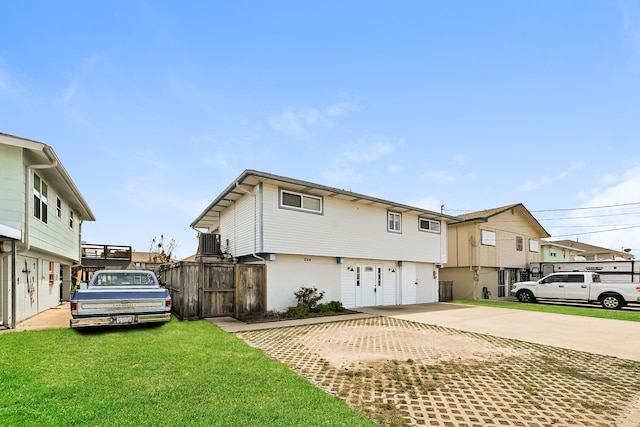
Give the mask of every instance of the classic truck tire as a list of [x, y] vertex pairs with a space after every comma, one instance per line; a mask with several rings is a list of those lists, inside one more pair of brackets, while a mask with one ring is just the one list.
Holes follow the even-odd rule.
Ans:
[[601, 298], [600, 302], [603, 308], [606, 309], [615, 309], [613, 310], [621, 309], [624, 304], [623, 300], [620, 296], [616, 295], [606, 295]]
[[523, 303], [531, 303], [535, 302], [535, 298], [532, 292], [528, 290], [525, 290], [518, 292], [516, 296], [519, 301]]

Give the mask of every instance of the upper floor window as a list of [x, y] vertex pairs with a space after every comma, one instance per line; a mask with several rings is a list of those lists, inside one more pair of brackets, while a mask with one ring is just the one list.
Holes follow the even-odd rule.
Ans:
[[538, 241], [534, 239], [530, 239], [529, 242], [529, 251], [532, 252], [539, 252], [539, 243]]
[[557, 255], [556, 249], [554, 248], [550, 248], [549, 251], [549, 255], [552, 257], [556, 257]]
[[74, 215], [73, 211], [70, 211], [69, 223], [69, 227], [72, 228], [73, 228], [74, 224]]
[[516, 250], [519, 251], [523, 251], [523, 238], [519, 236], [516, 236]]
[[49, 222], [48, 221], [48, 206], [47, 202], [48, 192], [48, 186], [38, 175], [34, 173], [33, 188], [33, 208], [34, 216], [39, 219], [45, 223]]
[[401, 232], [402, 219], [401, 214], [402, 213], [388, 211], [388, 222], [387, 220], [388, 227], [388, 231], [397, 232]]
[[492, 246], [496, 246], [496, 235], [495, 231], [485, 230], [481, 230], [481, 244], [483, 245]]
[[280, 190], [280, 202], [281, 206], [312, 212], [322, 213], [323, 205], [323, 201], [321, 197], [315, 196], [290, 191]]
[[57, 217], [60, 218], [62, 217], [62, 203], [60, 199], [61, 198], [56, 198], [56, 199]]
[[422, 231], [427, 231], [435, 233], [440, 233], [440, 223], [441, 222], [422, 218], [419, 218], [419, 230]]

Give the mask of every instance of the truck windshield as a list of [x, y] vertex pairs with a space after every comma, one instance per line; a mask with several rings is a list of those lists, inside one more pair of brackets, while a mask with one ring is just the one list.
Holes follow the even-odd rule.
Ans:
[[93, 284], [99, 286], [109, 286], [132, 285], [156, 285], [157, 283], [153, 275], [145, 272], [111, 272], [107, 273], [97, 273], [97, 275], [94, 279]]

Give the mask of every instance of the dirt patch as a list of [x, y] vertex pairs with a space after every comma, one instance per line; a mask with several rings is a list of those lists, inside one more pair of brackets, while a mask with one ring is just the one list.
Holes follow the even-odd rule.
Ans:
[[301, 375], [383, 426], [427, 425], [450, 426], [540, 426], [563, 425], [588, 426], [636, 426], [640, 420], [633, 420], [631, 415], [640, 395], [640, 363], [479, 334], [385, 317], [244, 332], [238, 335], [273, 358], [286, 364]]

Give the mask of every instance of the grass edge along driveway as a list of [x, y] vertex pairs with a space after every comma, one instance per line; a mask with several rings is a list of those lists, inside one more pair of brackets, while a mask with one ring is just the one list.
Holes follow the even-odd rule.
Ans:
[[3, 426], [53, 426], [70, 425], [85, 426], [200, 426], [204, 425], [281, 426], [374, 426], [372, 422], [350, 408], [342, 401], [324, 392], [290, 370], [234, 336], [226, 333], [206, 321], [182, 322], [175, 319], [163, 326], [104, 329], [89, 331], [62, 329], [18, 332], [0, 335], [0, 416]]

